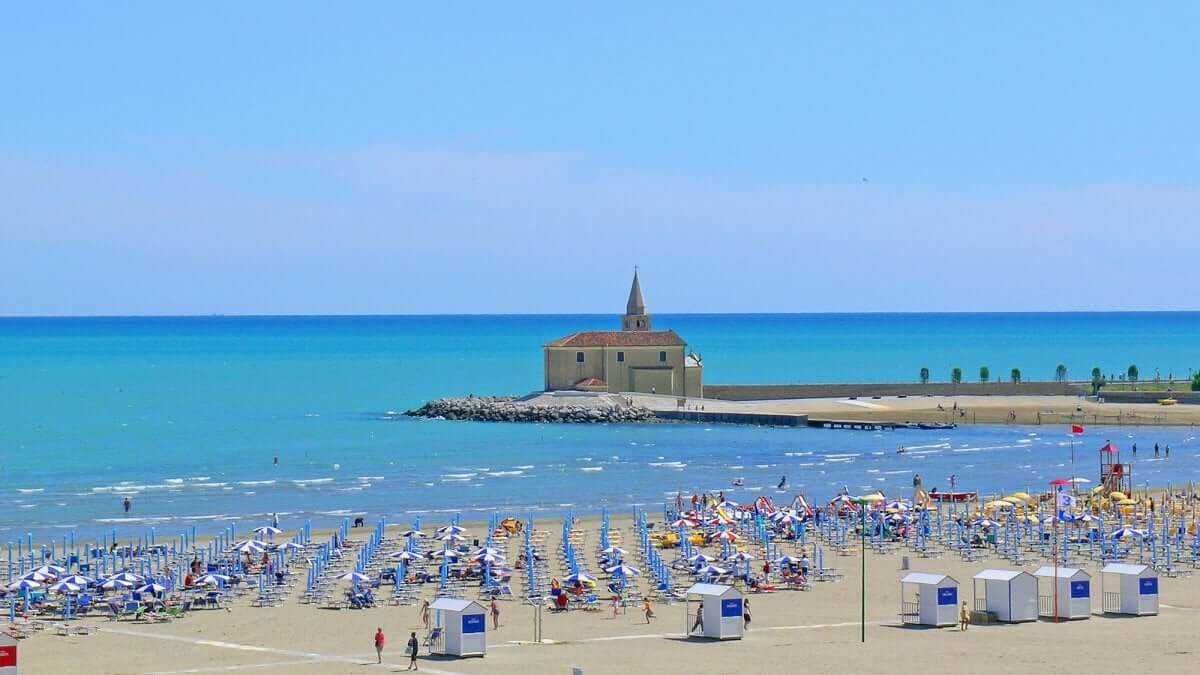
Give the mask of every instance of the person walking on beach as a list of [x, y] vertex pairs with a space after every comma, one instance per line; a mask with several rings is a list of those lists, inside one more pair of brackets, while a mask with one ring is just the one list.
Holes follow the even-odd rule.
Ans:
[[420, 608], [420, 617], [426, 630], [430, 629], [431, 618], [430, 603], [428, 599], [423, 599]]
[[744, 630], [748, 629], [751, 622], [751, 616], [750, 601], [747, 599], [743, 599], [743, 608]]
[[377, 663], [382, 664], [382, 653], [385, 643], [385, 636], [381, 627], [377, 627], [377, 631], [374, 636], [374, 644], [377, 655]]
[[655, 617], [650, 599], [646, 597], [643, 602], [643, 610], [647, 624], [649, 624], [651, 621]]
[[960, 611], [960, 631], [967, 631], [970, 621], [970, 612], [966, 601], [963, 600]]
[[417, 661], [417, 656], [419, 648], [419, 643], [415, 632], [411, 632], [409, 640], [407, 644], [407, 651], [410, 657], [410, 663], [407, 670], [418, 670]]
[[491, 615], [493, 619], [493, 630], [498, 629], [499, 623], [500, 609], [496, 598], [491, 599], [490, 607]]
[[123, 500], [123, 504], [124, 512], [129, 513], [131, 509], [132, 502], [130, 497], [125, 497]]
[[703, 632], [703, 600], [698, 603], [695, 619], [690, 631], [690, 633], [694, 633], [698, 630]]

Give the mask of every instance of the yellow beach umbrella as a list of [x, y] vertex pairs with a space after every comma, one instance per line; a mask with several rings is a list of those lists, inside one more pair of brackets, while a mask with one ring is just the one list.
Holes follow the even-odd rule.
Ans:
[[1116, 503], [1121, 506], [1132, 506], [1138, 504], [1134, 499], [1124, 498], [1117, 501]]
[[1027, 502], [1030, 501], [1032, 498], [1028, 493], [1024, 492], [1016, 492], [1011, 496]]
[[1012, 503], [1004, 500], [996, 500], [985, 503], [985, 508], [991, 509], [992, 508], [1010, 508], [1014, 505]]
[[1110, 494], [1110, 498], [1114, 500], [1119, 502], [1119, 501], [1128, 499], [1128, 496], [1124, 493], [1120, 491], [1114, 491]]

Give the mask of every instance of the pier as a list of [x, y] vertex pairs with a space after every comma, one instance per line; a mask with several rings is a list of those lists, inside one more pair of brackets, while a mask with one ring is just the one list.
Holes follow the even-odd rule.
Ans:
[[657, 418], [679, 421], [704, 422], [767, 426], [786, 426], [795, 427], [812, 426], [806, 414], [746, 412], [691, 410], [659, 410], [654, 412]]

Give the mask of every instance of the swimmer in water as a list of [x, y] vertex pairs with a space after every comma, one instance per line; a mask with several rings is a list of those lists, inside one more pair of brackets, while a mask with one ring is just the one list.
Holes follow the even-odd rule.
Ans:
[[786, 475], [782, 477], [781, 478], [781, 479], [776, 488], [781, 490], [785, 488], [787, 484], [787, 480]]
[[744, 479], [740, 478], [737, 478], [732, 481], [732, 485], [735, 487], [740, 487], [744, 485]]
[[908, 451], [907, 450], [904, 446], [899, 446], [897, 450], [897, 454], [904, 454]]

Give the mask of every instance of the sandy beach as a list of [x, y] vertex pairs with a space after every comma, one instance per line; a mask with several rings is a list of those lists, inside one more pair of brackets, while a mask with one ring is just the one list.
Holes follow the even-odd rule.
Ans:
[[[741, 412], [807, 414], [810, 418], [882, 422], [951, 422], [961, 424], [1017, 424], [1024, 425], [1077, 423], [1111, 425], [1176, 425], [1191, 426], [1200, 423], [1200, 406], [1188, 405], [1165, 406], [1152, 403], [1100, 403], [1073, 396], [1014, 396], [964, 396], [884, 397], [865, 399], [830, 398], [794, 399], [743, 402], [708, 399], [688, 399], [688, 404], [709, 412]], [[674, 397], [633, 394], [635, 402], [655, 410], [672, 410], [678, 405]]]
[[[543, 644], [532, 644], [534, 609], [523, 601], [501, 601], [500, 628], [488, 634], [488, 655], [480, 659], [421, 658], [420, 666], [425, 672], [474, 674], [569, 673], [578, 666], [586, 673], [719, 673], [782, 672], [802, 667], [819, 672], [841, 671], [919, 673], [942, 664], [970, 663], [973, 672], [1008, 672], [1020, 668], [1067, 662], [1077, 669], [1100, 670], [1110, 665], [1112, 649], [1118, 644], [1126, 663], [1138, 662], [1152, 672], [1180, 672], [1191, 668], [1192, 627], [1200, 609], [1200, 584], [1186, 577], [1160, 579], [1161, 615], [1135, 618], [1104, 618], [1058, 624], [1043, 621], [1014, 625], [972, 626], [970, 630], [900, 628], [897, 619], [900, 597], [901, 555], [909, 555], [913, 570], [950, 574], [960, 582], [960, 599], [970, 600], [972, 575], [987, 567], [1009, 568], [1006, 560], [963, 562], [951, 551], [938, 558], [920, 558], [909, 552], [889, 554], [867, 553], [866, 644], [860, 643], [861, 555], [855, 546], [844, 555], [829, 553], [825, 564], [845, 576], [837, 582], [814, 582], [812, 590], [749, 595], [754, 619], [743, 640], [716, 642], [684, 639], [684, 604], [655, 604], [656, 619], [647, 626], [638, 607], [628, 607], [614, 619], [606, 602], [599, 612], [543, 613]], [[358, 610], [331, 610], [297, 602], [298, 591], [280, 607], [257, 608], [240, 599], [228, 611], [202, 610], [166, 624], [115, 622], [95, 617], [78, 620], [98, 629], [89, 636], [59, 637], [47, 629], [20, 643], [22, 672], [173, 673], [234, 672], [297, 673], [397, 672], [408, 665], [403, 646], [409, 632], [425, 635], [416, 606], [387, 606]], [[597, 546], [598, 519], [579, 519], [580, 547], [591, 558]], [[635, 549], [636, 538], [631, 518], [612, 518], [613, 540]], [[371, 636], [381, 626], [389, 639], [382, 666], [376, 665]], [[562, 522], [546, 518], [539, 525], [553, 542]], [[1099, 593], [1096, 565], [1090, 565], [1096, 587]], [[427, 598], [437, 585], [427, 584]]]

